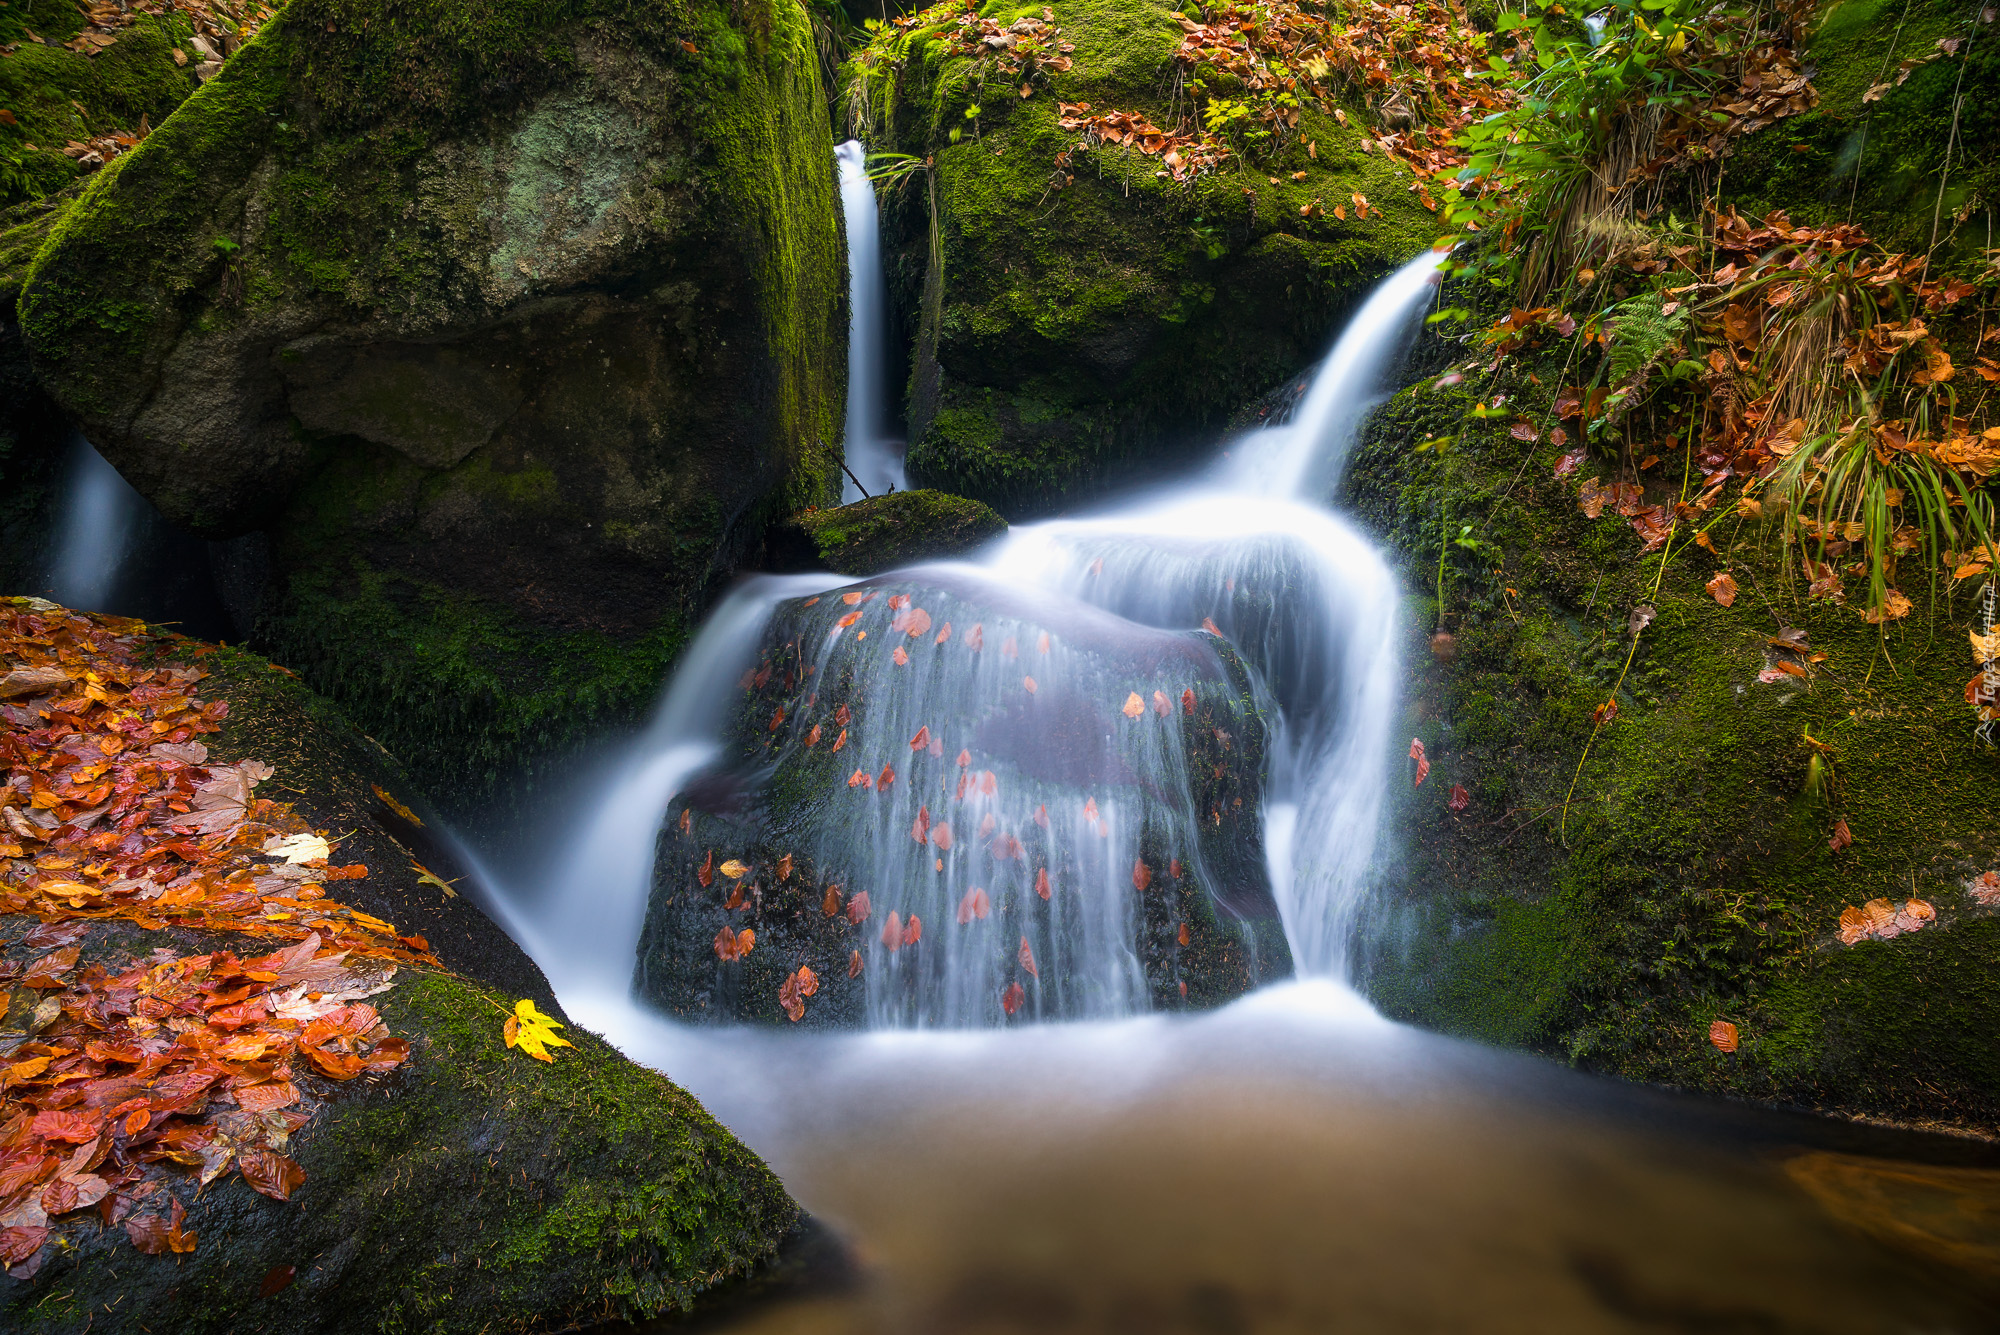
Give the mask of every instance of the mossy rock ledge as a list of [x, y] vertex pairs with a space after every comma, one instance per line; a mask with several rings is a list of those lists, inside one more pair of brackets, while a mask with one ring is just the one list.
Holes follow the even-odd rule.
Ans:
[[[802, 964], [816, 975], [817, 990], [794, 1021], [809, 1029], [918, 1023], [970, 1025], [1218, 1005], [1293, 970], [1260, 845], [1267, 702], [1225, 639], [1139, 628], [1084, 604], [1023, 596], [960, 568], [928, 566], [781, 605], [735, 687], [723, 759], [676, 798], [663, 829], [639, 956], [638, 992], [682, 1020], [787, 1024], [780, 989]], [[755, 934], [747, 955], [726, 960], [718, 948], [722, 932]], [[891, 941], [890, 916], [922, 924], [919, 936]], [[1008, 987], [1019, 984], [1019, 1011], [1002, 1007]]]
[[[1346, 472], [1347, 504], [1389, 547], [1407, 577], [1405, 730], [1425, 743], [1433, 769], [1423, 787], [1400, 786], [1395, 811], [1405, 860], [1385, 872], [1358, 971], [1386, 1013], [1460, 1035], [1526, 1047], [1623, 1077], [1840, 1113], [1995, 1133], [2000, 1115], [2000, 915], [1969, 892], [1975, 876], [2000, 868], [1999, 754], [1979, 740], [1965, 696], [1976, 583], [1929, 576], [1930, 554], [1911, 557], [1898, 584], [1915, 608], [1878, 629], [1857, 606], [1811, 600], [1777, 521], [1723, 512], [1706, 551], [1678, 533], [1665, 568], [1612, 509], [1592, 520], [1552, 466], [1566, 445], [1516, 439], [1511, 423], [1546, 421], [1567, 349], [1530, 349], [1459, 385], [1436, 377], [1467, 350], [1433, 333], [1421, 341], [1407, 386], [1373, 416]], [[1813, 111], [1744, 138], [1732, 156], [1719, 206], [1754, 217], [1779, 207], [1801, 222], [1854, 221], [1893, 247], [1925, 245], [1940, 196], [1936, 176], [1963, 83], [1966, 114], [1995, 100], [1996, 60], [1922, 69], [1876, 104], [1863, 99], [1885, 60], [1925, 53], [1964, 16], [1942, 3], [1902, 11], [1870, 2], [1828, 8], [1805, 53], [1822, 97]], [[1841, 910], [1876, 899], [1932, 903], [1936, 921], [1891, 940], [1841, 941]], [[1665, 448], [1658, 468], [1630, 473], [1594, 452], [1581, 474], [1640, 481], [1648, 505], [1683, 500], [1683, 456]], [[1802, 632], [1816, 657], [1807, 679], [1776, 672], [1773, 636]], [[1458, 288], [1443, 297], [1504, 316], [1508, 293]], [[1735, 1025], [1740, 1046], [1726, 1053], [1708, 1040], [1714, 1021]], [[1726, 608], [1704, 586], [1727, 569], [1739, 590]], [[1593, 711], [1615, 697], [1616, 719], [1593, 733]], [[1504, 417], [1474, 413], [1497, 393], [1512, 405]], [[1655, 609], [1633, 649], [1632, 613]], [[1479, 548], [1441, 542], [1466, 526]], [[1866, 137], [1866, 158], [1840, 158]], [[1854, 842], [1836, 847], [1837, 820]]]
[[136, 149], [102, 169], [36, 252], [18, 307], [39, 380], [118, 470], [180, 527], [233, 544], [221, 578], [239, 620], [424, 776], [439, 800], [464, 811], [550, 747], [643, 706], [714, 582], [760, 541], [766, 521], [827, 499], [844, 377], [844, 284], [830, 133], [807, 16], [794, 0], [476, 4], [463, 0], [387, 11], [369, 0], [305, 0], [269, 23]]
[[[1159, 125], [1176, 124], [1174, 58], [1182, 33], [1167, 0], [1055, 0], [1048, 6], [1075, 63], [1024, 98], [990, 63], [944, 54], [960, 12], [941, 13], [936, 25], [881, 33], [843, 68], [850, 127], [876, 150], [929, 158], [934, 165], [883, 191], [883, 259], [910, 371], [907, 421], [911, 480], [989, 502], [1013, 520], [1049, 512], [1111, 484], [1149, 480], [1210, 443], [1236, 409], [1323, 355], [1336, 322], [1379, 278], [1435, 240], [1438, 228], [1391, 162], [1360, 147], [1369, 114], [1357, 97], [1343, 122], [1310, 105], [1286, 145], [1181, 184], [1162, 177], [1161, 159], [1128, 147], [1081, 147], [1079, 133], [1060, 128], [1059, 100], [1143, 114]], [[1001, 24], [1044, 16], [1038, 0], [980, 10]], [[1376, 203], [1367, 219], [1332, 217], [1331, 206], [1357, 192]], [[1327, 212], [1306, 218], [1301, 211], [1323, 200]]]
[[993, 509], [981, 502], [932, 490], [918, 490], [885, 495], [831, 508], [803, 512], [789, 520], [788, 546], [807, 562], [843, 575], [868, 576], [909, 564], [963, 557], [1006, 532], [1008, 525]]
[[[162, 1331], [231, 1335], [265, 1326], [316, 1333], [552, 1331], [688, 1311], [754, 1290], [810, 1226], [768, 1167], [665, 1076], [633, 1064], [597, 1036], [571, 1026], [552, 1066], [503, 1046], [502, 1009], [527, 996], [548, 1014], [563, 1015], [538, 969], [468, 898], [471, 889], [406, 775], [323, 700], [253, 655], [225, 649], [199, 660], [212, 674], [199, 691], [232, 707], [222, 732], [208, 739], [213, 760], [259, 759], [273, 766], [280, 795], [312, 825], [346, 834], [339, 857], [367, 864], [369, 876], [328, 888], [342, 902], [425, 936], [449, 971], [404, 968], [370, 1003], [412, 1052], [396, 1070], [334, 1085], [298, 1064], [292, 1077], [321, 1102], [285, 1150], [307, 1175], [288, 1202], [260, 1196], [232, 1171], [198, 1192], [191, 1170], [170, 1170], [167, 1189], [183, 1203], [197, 1245], [188, 1255], [143, 1255], [92, 1209], [61, 1217], [31, 1279], [0, 1279], [0, 1326], [27, 1335]], [[120, 968], [162, 946], [181, 956], [219, 950], [260, 954], [268, 939], [112, 922], [93, 924], [80, 942], [83, 964]], [[19, 944], [35, 918], [0, 916], [0, 956], [18, 965], [43, 952]], [[40, 994], [0, 985], [1, 1030], [17, 1030]], [[452, 896], [417, 880], [416, 859], [459, 887]], [[286, 1266], [295, 1272], [286, 1288], [265, 1296], [265, 1279]], [[178, 662], [193, 644], [160, 636], [162, 652]]]

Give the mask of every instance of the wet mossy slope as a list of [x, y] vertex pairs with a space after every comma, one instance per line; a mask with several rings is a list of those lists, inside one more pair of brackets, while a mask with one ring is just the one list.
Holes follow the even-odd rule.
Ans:
[[[1361, 151], [1363, 105], [1356, 99], [1344, 125], [1310, 105], [1284, 148], [1229, 158], [1221, 168], [1184, 185], [1166, 178], [1161, 159], [1124, 146], [1083, 147], [1081, 133], [1060, 127], [1059, 101], [1139, 113], [1168, 126], [1180, 29], [1166, 0], [1059, 0], [1047, 7], [1075, 64], [1046, 78], [1028, 99], [992, 61], [945, 54], [961, 10], [939, 6], [924, 25], [880, 35], [845, 67], [847, 114], [874, 149], [928, 158], [933, 165], [884, 188], [884, 261], [911, 360], [907, 402], [911, 476], [922, 484], [988, 501], [1012, 519], [1056, 508], [1109, 483], [1153, 476], [1211, 439], [1231, 412], [1323, 353], [1327, 331], [1372, 282], [1434, 239], [1438, 227], [1385, 158]], [[1044, 16], [1043, 4], [987, 4], [976, 12], [1003, 25]], [[1367, 219], [1331, 215], [1357, 192], [1375, 203]]]
[[828, 125], [806, 14], [793, 0], [392, 5], [362, 0], [302, 0], [269, 24], [142, 145], [101, 171], [37, 255], [19, 306], [38, 377], [113, 464], [176, 523], [211, 538], [243, 537], [226, 573], [236, 616], [463, 810], [494, 796], [502, 779], [567, 740], [643, 707], [690, 619], [771, 518], [826, 499], [844, 370], [840, 244]]
[[[261, 759], [276, 771], [262, 788], [315, 826], [341, 835], [339, 858], [368, 866], [368, 876], [329, 888], [340, 901], [425, 937], [448, 971], [403, 968], [389, 990], [368, 999], [412, 1053], [396, 1070], [335, 1085], [300, 1061], [292, 1076], [320, 1104], [287, 1149], [307, 1175], [289, 1202], [264, 1198], [232, 1172], [197, 1192], [192, 1174], [170, 1170], [170, 1190], [184, 1202], [196, 1245], [188, 1255], [140, 1255], [120, 1229], [77, 1214], [64, 1223], [61, 1243], [30, 1281], [0, 1280], [0, 1327], [30, 1335], [133, 1331], [230, 1334], [268, 1325], [310, 1333], [551, 1331], [683, 1312], [758, 1275], [801, 1224], [801, 1214], [767, 1166], [665, 1076], [632, 1063], [599, 1037], [570, 1025], [551, 1065], [504, 1046], [503, 1022], [523, 996], [560, 1018], [562, 1013], [536, 966], [472, 902], [478, 893], [407, 776], [347, 724], [336, 708], [254, 655], [231, 649], [191, 656], [194, 644], [160, 638], [170, 661], [199, 663], [211, 673], [200, 693], [231, 705], [222, 733], [208, 739], [216, 760]], [[254, 954], [268, 939], [115, 922], [93, 925], [82, 943], [86, 965], [121, 963], [163, 946], [182, 956], [218, 950]], [[0, 934], [18, 960], [42, 953], [18, 944], [33, 919], [4, 918]], [[452, 894], [417, 878], [427, 868], [458, 887]], [[267, 1296], [266, 1279], [288, 1266], [291, 1282]]]

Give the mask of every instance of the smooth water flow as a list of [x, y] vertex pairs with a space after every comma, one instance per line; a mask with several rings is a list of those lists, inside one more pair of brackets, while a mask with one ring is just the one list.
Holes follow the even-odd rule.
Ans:
[[849, 353], [844, 450], [845, 465], [854, 478], [843, 478], [843, 504], [863, 499], [854, 479], [872, 496], [906, 488], [901, 442], [888, 438], [884, 389], [887, 382], [886, 288], [881, 267], [878, 208], [874, 187], [867, 174], [865, 145], [852, 139], [836, 149], [848, 252], [850, 308]]
[[66, 501], [53, 557], [50, 586], [54, 599], [70, 607], [107, 611], [126, 556], [147, 509], [144, 499], [79, 433], [73, 443]]
[[[1146, 1008], [1131, 944], [1137, 909], [1132, 867], [1144, 827], [1180, 833], [1210, 814], [1191, 796], [1172, 730], [1136, 727], [1106, 741], [1091, 765], [1126, 776], [1131, 808], [1107, 795], [1087, 814], [1028, 776], [1003, 788], [957, 753], [1006, 746], [1006, 739], [953, 728], [954, 709], [1011, 690], [1024, 704], [1011, 715], [1028, 746], [1062, 719], [1062, 691], [1119, 692], [1087, 655], [1069, 655], [1070, 640], [1123, 646], [1161, 666], [1157, 698], [1173, 708], [1205, 660], [1204, 621], [1234, 644], [1275, 706], [1265, 786], [1264, 858], [1299, 972], [1343, 977], [1351, 922], [1366, 892], [1390, 761], [1397, 672], [1394, 578], [1370, 544], [1307, 492], [1277, 494], [1336, 476], [1356, 426], [1425, 301], [1441, 257], [1426, 253], [1384, 282], [1349, 323], [1291, 420], [1234, 442], [1232, 453], [1267, 465], [1228, 467], [1097, 516], [1019, 527], [975, 564], [911, 571], [938, 626], [907, 642], [929, 651], [956, 614], [960, 650], [972, 615], [983, 616], [984, 651], [895, 666], [880, 635], [861, 658], [857, 635], [816, 635], [798, 651], [825, 684], [847, 670], [869, 703], [845, 743], [860, 774], [893, 764], [902, 781], [852, 797], [856, 818], [829, 818], [817, 832], [820, 855], [838, 859], [885, 911], [899, 895], [938, 932], [973, 890], [1000, 891], [972, 874], [917, 875], [945, 861], [926, 825], [948, 821], [990, 850], [1040, 838], [1075, 852], [1064, 907], [1032, 948], [1052, 954], [1069, 993], [1053, 989], [1042, 1015], [1115, 1016]], [[565, 829], [536, 899], [513, 896], [510, 924], [582, 1019], [635, 1041], [656, 1022], [625, 1000], [664, 813], [681, 786], [721, 752], [733, 679], [750, 665], [763, 635], [805, 638], [769, 622], [779, 606], [843, 583], [832, 575], [752, 579], [716, 613], [679, 671], [652, 726], [605, 773]], [[900, 960], [868, 948], [871, 1023], [965, 1025], [993, 1016], [999, 981], [974, 923], [929, 952], [923, 980], [899, 979]], [[1032, 638], [1034, 624], [1068, 627], [1051, 642]], [[1022, 695], [1023, 677], [1038, 675], [1050, 689]], [[991, 875], [1031, 876], [1024, 859]], [[911, 745], [923, 728], [935, 730], [928, 749]], [[842, 168], [857, 167], [859, 148], [847, 145]], [[954, 615], [954, 589], [972, 603]]]

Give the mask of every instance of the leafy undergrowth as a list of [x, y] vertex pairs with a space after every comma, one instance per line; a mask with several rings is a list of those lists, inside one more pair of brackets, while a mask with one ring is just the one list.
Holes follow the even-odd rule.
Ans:
[[[166, 660], [143, 624], [16, 599], [0, 615], [0, 750], [9, 772], [0, 794], [0, 912], [41, 920], [20, 942], [37, 957], [0, 963], [0, 981], [15, 985], [0, 1079], [0, 1259], [14, 1278], [30, 1278], [49, 1256], [53, 1232], [92, 1209], [146, 1253], [193, 1251], [197, 1236], [181, 1228], [184, 1206], [169, 1184], [192, 1173], [203, 1187], [234, 1167], [257, 1192], [285, 1201], [305, 1178], [285, 1150], [330, 1086], [398, 1067], [409, 1051], [363, 999], [388, 989], [400, 964], [437, 964], [426, 942], [327, 897], [324, 883], [366, 876], [365, 866], [330, 866], [333, 839], [254, 791], [273, 771], [253, 760], [211, 765], [201, 735], [218, 731], [228, 706], [195, 695], [202, 669]], [[279, 947], [244, 959], [227, 949], [183, 958], [164, 948], [123, 966], [83, 965], [79, 940], [94, 925], [117, 921], [154, 932], [171, 926], [239, 935]], [[208, 650], [181, 640], [191, 658]]]

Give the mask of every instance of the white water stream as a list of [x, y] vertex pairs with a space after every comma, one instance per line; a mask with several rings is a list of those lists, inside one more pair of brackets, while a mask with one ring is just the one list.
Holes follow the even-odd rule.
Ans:
[[79, 434], [73, 442], [63, 512], [57, 536], [50, 576], [51, 597], [67, 606], [89, 610], [107, 611], [137, 529], [147, 507], [139, 493]]
[[[1346, 973], [1348, 932], [1376, 858], [1381, 803], [1393, 754], [1396, 678], [1394, 577], [1368, 542], [1322, 504], [1311, 487], [1331, 484], [1362, 415], [1415, 324], [1442, 257], [1425, 253], [1380, 285], [1349, 323], [1290, 420], [1233, 442], [1232, 460], [1204, 475], [1098, 515], [1018, 527], [974, 564], [983, 578], [1045, 607], [1094, 605], [1132, 627], [1191, 633], [1208, 621], [1235, 644], [1278, 704], [1267, 779], [1265, 847], [1271, 881], [1299, 973], [1340, 978]], [[745, 583], [715, 614], [672, 681], [656, 717], [565, 820], [536, 895], [504, 894], [508, 923], [577, 1017], [627, 1043], [662, 1022], [629, 1000], [632, 952], [650, 893], [657, 831], [676, 791], [721, 753], [725, 721], [717, 706], [753, 659], [766, 621], [779, 605], [847, 582], [832, 575], [758, 578]], [[1147, 812], [1116, 812], [1107, 800], [1104, 826], [1117, 849], [1087, 892], [1094, 910], [1073, 931], [1075, 966], [1100, 973], [1093, 1001], [1060, 1013], [1114, 1015], [1144, 1007], [1120, 926], [1130, 915], [1120, 896]], [[897, 747], [935, 708], [920, 701], [927, 681], [944, 680], [946, 694], [970, 691], [969, 678], [887, 676], [870, 726]], [[971, 985], [947, 981], [927, 1013], [888, 1015], [871, 1003], [876, 1021], [977, 1023]], [[1170, 755], [1130, 761], [1158, 778], [1146, 791], [1169, 789]], [[884, 880], [897, 874], [886, 854], [856, 854], [862, 865]], [[893, 832], [907, 828], [915, 809], [876, 824]], [[886, 909], [891, 888], [876, 880], [868, 887]], [[870, 738], [857, 733], [855, 752], [867, 762]], [[1020, 799], [1024, 819], [1038, 801], [1032, 790]]]
[[886, 287], [881, 267], [877, 197], [866, 170], [866, 148], [859, 140], [849, 140], [835, 150], [848, 248], [850, 315], [844, 457], [852, 478], [843, 478], [843, 504], [862, 499], [862, 487], [872, 496], [906, 488], [901, 442], [887, 437], [887, 413], [884, 400], [887, 377]]

